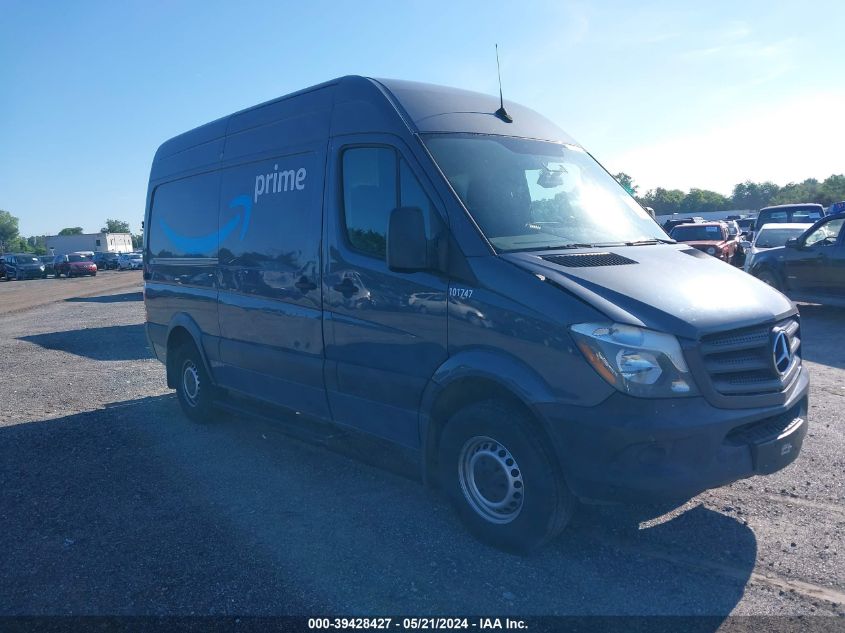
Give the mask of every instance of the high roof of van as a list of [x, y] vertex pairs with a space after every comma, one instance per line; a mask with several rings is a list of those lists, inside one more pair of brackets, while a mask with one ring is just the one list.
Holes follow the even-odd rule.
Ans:
[[789, 204], [785, 204], [765, 207], [759, 210], [761, 211], [759, 212], [775, 210], [792, 209], [823, 209], [823, 206], [821, 204], [813, 203], [793, 203]]
[[161, 145], [154, 160], [151, 180], [158, 180], [190, 169], [217, 164], [224, 156], [225, 139], [261, 126], [272, 127], [280, 133], [278, 140], [284, 146], [289, 135], [291, 145], [349, 133], [398, 133], [402, 131], [416, 133], [457, 132], [495, 134], [548, 140], [578, 145], [575, 141], [555, 124], [531, 109], [507, 100], [503, 104], [514, 121], [508, 123], [494, 114], [500, 105], [498, 97], [456, 88], [409, 81], [346, 76], [289, 94], [226, 116], [174, 137]]

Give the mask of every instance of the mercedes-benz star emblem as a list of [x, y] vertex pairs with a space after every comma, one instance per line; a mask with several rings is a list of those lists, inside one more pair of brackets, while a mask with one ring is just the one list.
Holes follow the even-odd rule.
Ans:
[[777, 331], [774, 337], [773, 344], [773, 359], [776, 370], [782, 375], [787, 371], [791, 363], [792, 355], [789, 343], [786, 335], [784, 331]]

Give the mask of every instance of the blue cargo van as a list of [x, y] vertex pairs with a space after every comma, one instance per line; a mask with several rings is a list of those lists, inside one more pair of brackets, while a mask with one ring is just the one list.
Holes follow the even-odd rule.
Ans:
[[554, 124], [528, 108], [481, 94], [426, 84], [355, 77], [334, 80], [222, 118], [162, 144], [152, 164], [145, 218], [144, 271], [148, 338], [186, 415], [200, 422], [220, 403], [251, 400], [374, 435], [418, 454], [424, 480], [443, 489], [475, 535], [502, 548], [525, 551], [543, 544], [564, 529], [577, 500], [600, 502], [683, 498], [739, 479], [780, 470], [796, 458], [807, 430], [808, 374], [802, 365], [799, 312], [785, 296], [739, 270], [671, 239], [579, 144]]

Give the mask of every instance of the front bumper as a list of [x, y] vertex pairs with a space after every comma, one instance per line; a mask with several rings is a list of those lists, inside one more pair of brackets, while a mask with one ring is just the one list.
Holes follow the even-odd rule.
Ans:
[[806, 368], [802, 368], [785, 403], [779, 406], [749, 409], [723, 409], [712, 406], [703, 397], [647, 400], [616, 393], [598, 407], [563, 410], [552, 403], [537, 406], [549, 427], [570, 488], [582, 500], [605, 502], [637, 502], [686, 499], [703, 491], [756, 475], [768, 474], [783, 468], [796, 459], [806, 434], [809, 382]]

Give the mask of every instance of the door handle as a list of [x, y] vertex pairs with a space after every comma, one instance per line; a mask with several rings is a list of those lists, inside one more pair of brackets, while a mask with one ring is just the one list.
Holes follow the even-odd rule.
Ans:
[[293, 285], [303, 293], [313, 290], [317, 288], [316, 284], [309, 280], [306, 276], [303, 276]]
[[333, 285], [333, 289], [343, 294], [347, 299], [359, 291], [358, 287], [354, 285], [349, 277], [345, 277], [342, 283]]

